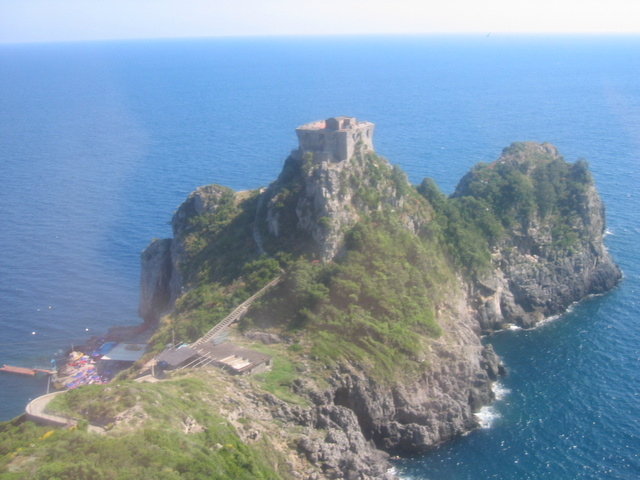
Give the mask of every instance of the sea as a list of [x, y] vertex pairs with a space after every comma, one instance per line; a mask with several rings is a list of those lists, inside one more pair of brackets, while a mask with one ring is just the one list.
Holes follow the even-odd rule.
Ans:
[[[403, 169], [413, 184], [431, 176], [446, 194], [475, 163], [492, 161], [513, 141], [551, 142], [567, 160], [587, 159], [607, 212], [606, 245], [625, 278], [612, 292], [585, 300], [533, 330], [507, 330], [485, 338], [502, 358], [510, 374], [495, 385], [497, 400], [478, 414], [483, 428], [419, 456], [395, 460], [394, 469], [405, 480], [518, 479], [640, 479], [640, 235], [640, 36], [529, 36], [485, 34], [437, 36], [372, 36], [235, 38], [0, 45], [0, 364], [46, 368], [73, 346], [114, 326], [141, 324], [137, 312], [140, 253], [152, 239], [169, 237], [171, 215], [190, 192], [200, 185], [218, 183], [240, 191], [267, 185], [276, 178], [289, 152], [297, 147], [294, 128], [313, 120], [344, 114], [375, 123], [375, 151]], [[20, 415], [29, 400], [46, 392], [48, 380], [0, 373], [0, 421]]]

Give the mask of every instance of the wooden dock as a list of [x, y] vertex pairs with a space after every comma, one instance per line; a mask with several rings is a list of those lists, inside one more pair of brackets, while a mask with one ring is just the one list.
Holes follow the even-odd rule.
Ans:
[[29, 376], [35, 376], [36, 372], [34, 369], [19, 367], [11, 366], [4, 364], [1, 368], [0, 366], [0, 371], [10, 373]]
[[36, 368], [32, 369], [32, 368], [17, 367], [4, 364], [0, 369], [0, 371], [10, 373], [28, 376], [34, 376], [38, 373], [53, 374], [54, 372], [48, 370]]

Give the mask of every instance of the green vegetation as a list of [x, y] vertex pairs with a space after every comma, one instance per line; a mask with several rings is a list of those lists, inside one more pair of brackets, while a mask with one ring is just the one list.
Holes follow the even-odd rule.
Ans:
[[254, 191], [240, 201], [229, 188], [213, 186], [217, 194], [216, 207], [213, 211], [197, 214], [193, 208], [186, 210], [188, 216], [180, 230], [185, 246], [185, 261], [180, 265], [186, 293], [178, 299], [174, 313], [164, 321], [153, 340], [152, 349], [159, 351], [174, 338], [179, 342], [189, 342], [198, 338], [227, 315], [237, 306], [279, 274], [280, 268], [278, 261], [266, 256], [258, 257], [252, 235], [258, 191]]
[[[452, 198], [459, 202], [465, 199], [473, 199], [492, 214], [492, 224], [500, 223], [505, 228], [525, 231], [532, 226], [543, 222], [553, 226], [553, 247], [557, 250], [569, 250], [576, 244], [586, 218], [580, 216], [588, 214], [582, 206], [586, 203], [587, 188], [592, 184], [587, 162], [580, 160], [573, 164], [565, 162], [562, 158], [539, 150], [521, 143], [516, 143], [503, 151], [503, 160], [488, 165], [479, 163], [462, 180]], [[489, 237], [491, 243], [495, 244], [497, 238]]]
[[[57, 397], [57, 410], [79, 416], [94, 408], [106, 408], [109, 415], [126, 413], [132, 407], [131, 400], [135, 400], [136, 414], [131, 417], [139, 421], [131, 431], [119, 431], [102, 435], [87, 433], [79, 428], [70, 430], [37, 427], [30, 422], [7, 422], [0, 425], [0, 479], [34, 479], [38, 480], [69, 479], [105, 480], [172, 479], [281, 479], [273, 466], [280, 460], [267, 440], [261, 439], [249, 446], [239, 440], [231, 424], [213, 412], [206, 399], [215, 397], [214, 388], [194, 378], [155, 384], [140, 384], [125, 382], [115, 385], [79, 389]], [[184, 427], [187, 416], [200, 427], [190, 433], [185, 433]], [[96, 407], [97, 404], [113, 403], [112, 406]], [[105, 412], [99, 412], [98, 416], [104, 419]]]
[[588, 214], [584, 208], [587, 190], [592, 183], [587, 164], [583, 159], [571, 164], [548, 152], [519, 142], [504, 150], [502, 160], [490, 164], [478, 163], [461, 181], [453, 195], [449, 198], [442, 194], [431, 179], [425, 179], [418, 188], [418, 192], [430, 202], [436, 213], [436, 224], [430, 227], [433, 234], [440, 237], [446, 246], [449, 255], [458, 267], [470, 274], [480, 273], [491, 267], [491, 249], [499, 245], [508, 232], [527, 232], [529, 228], [551, 224], [552, 251], [572, 251], [585, 231], [583, 227], [587, 219], [580, 216]]
[[295, 380], [299, 377], [299, 372], [296, 371], [296, 364], [300, 361], [299, 353], [303, 351], [300, 343], [294, 343], [290, 347], [285, 349], [284, 345], [274, 345], [270, 346], [261, 344], [252, 345], [252, 348], [268, 355], [272, 356], [272, 368], [267, 372], [255, 375], [253, 378], [259, 387], [286, 402], [294, 404], [308, 407], [309, 403], [307, 399], [293, 392], [292, 388]]
[[502, 228], [500, 223], [485, 204], [473, 198], [455, 199], [449, 199], [442, 194], [431, 178], [426, 178], [418, 188], [418, 192], [426, 198], [433, 207], [434, 211], [434, 220], [429, 226], [429, 234], [443, 244], [447, 255], [458, 269], [468, 274], [475, 274], [485, 271], [491, 267], [490, 242], [494, 242], [501, 236]]
[[106, 388], [101, 385], [88, 385], [81, 389], [70, 390], [63, 395], [57, 395], [50, 403], [47, 409], [72, 418], [83, 418], [92, 423], [103, 426], [113, 422], [118, 414], [136, 405], [139, 396], [135, 384], [124, 383], [116, 388]]
[[426, 339], [440, 335], [440, 329], [435, 319], [434, 302], [441, 298], [453, 275], [436, 244], [413, 235], [404, 229], [392, 212], [373, 212], [369, 220], [358, 224], [347, 234], [347, 254], [332, 264], [321, 264], [302, 257], [288, 265], [285, 279], [279, 288], [253, 312], [248, 320], [255, 324], [268, 324], [279, 323], [281, 327], [305, 339], [305, 352], [325, 363], [332, 363], [339, 359], [346, 359], [360, 363], [381, 380], [392, 380], [401, 371], [409, 374], [425, 366], [415, 360], [422, 356]]
[[181, 266], [183, 278], [188, 286], [214, 281], [228, 283], [239, 276], [246, 261], [255, 258], [256, 254], [252, 238], [251, 226], [254, 219], [257, 197], [257, 192], [252, 192], [252, 196], [241, 202], [237, 202], [232, 190], [222, 187], [217, 187], [221, 192], [214, 211], [190, 216], [187, 224], [183, 233], [186, 250], [186, 259]]
[[153, 349], [160, 350], [175, 337], [178, 342], [191, 342], [200, 337], [237, 307], [241, 303], [265, 285], [280, 273], [280, 265], [278, 261], [266, 256], [255, 258], [247, 261], [238, 269], [241, 275], [230, 284], [225, 285], [218, 282], [203, 282], [195, 286], [177, 300], [175, 310], [161, 326], [153, 338]]

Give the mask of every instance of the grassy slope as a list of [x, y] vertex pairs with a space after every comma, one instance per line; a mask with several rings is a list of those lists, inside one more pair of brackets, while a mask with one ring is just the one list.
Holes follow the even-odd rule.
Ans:
[[[20, 424], [9, 422], [0, 425], [0, 479], [62, 479], [66, 478], [100, 480], [143, 479], [287, 479], [276, 472], [276, 464], [284, 462], [267, 438], [259, 438], [250, 445], [243, 443], [228, 420], [216, 413], [218, 404], [224, 401], [222, 394], [225, 390], [214, 377], [204, 379], [186, 378], [156, 384], [128, 382], [120, 382], [107, 386], [88, 386], [57, 397], [53, 410], [109, 425], [119, 414], [120, 422], [105, 435], [89, 434], [81, 428], [70, 430], [38, 427], [28, 421]], [[188, 426], [193, 430], [186, 434]]]

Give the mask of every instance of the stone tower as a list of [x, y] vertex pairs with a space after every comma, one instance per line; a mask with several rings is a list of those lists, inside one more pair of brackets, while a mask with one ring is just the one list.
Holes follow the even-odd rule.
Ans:
[[374, 124], [370, 122], [358, 121], [353, 117], [339, 116], [302, 125], [296, 129], [300, 149], [295, 153], [301, 157], [307, 152], [313, 153], [314, 161], [328, 161], [339, 162], [350, 159], [354, 152], [356, 146], [359, 142], [365, 149], [373, 151], [372, 137], [374, 128]]

